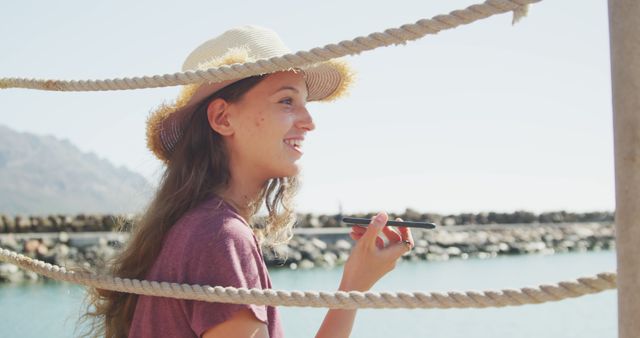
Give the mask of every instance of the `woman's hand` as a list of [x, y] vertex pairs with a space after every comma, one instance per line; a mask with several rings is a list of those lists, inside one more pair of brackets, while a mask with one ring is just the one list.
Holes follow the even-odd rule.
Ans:
[[[415, 243], [408, 227], [398, 227], [400, 234], [385, 225], [388, 220], [388, 215], [382, 212], [375, 216], [370, 225], [366, 229], [359, 226], [352, 227], [351, 238], [355, 240], [356, 244], [353, 248], [349, 257], [345, 264], [342, 280], [340, 286], [340, 290], [345, 291], [367, 291], [381, 278], [387, 273], [395, 268], [397, 260], [404, 254], [412, 249]], [[385, 246], [382, 238], [380, 237], [381, 233], [385, 234], [388, 239], [388, 244]], [[403, 241], [408, 241], [409, 245]]]
[[[385, 226], [388, 220], [388, 215], [382, 212], [377, 215], [366, 229], [358, 226], [353, 226], [351, 236], [356, 242], [345, 265], [339, 291], [367, 291], [382, 277], [394, 268], [398, 259], [413, 247], [414, 241], [408, 228], [399, 226], [400, 234]], [[352, 329], [357, 309], [330, 309], [317, 334], [316, 338], [333, 337], [349, 337]], [[385, 246], [380, 234], [386, 234], [390, 244]], [[407, 245], [402, 241], [408, 241]]]

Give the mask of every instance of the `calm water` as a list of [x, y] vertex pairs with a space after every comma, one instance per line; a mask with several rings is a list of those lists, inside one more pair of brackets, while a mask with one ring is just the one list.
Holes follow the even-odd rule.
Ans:
[[[616, 291], [607, 291], [602, 293], [559, 302], [492, 309], [358, 310], [352, 337], [435, 337], [458, 338], [567, 337], [598, 338], [617, 337], [617, 324]], [[437, 292], [517, 288], [574, 279], [606, 271], [615, 271], [615, 251], [505, 257], [482, 260], [453, 260], [445, 262], [402, 262], [375, 286], [374, 291], [409, 291]], [[65, 283], [0, 285], [0, 337], [72, 337], [83, 294], [81, 288]], [[303, 271], [271, 270], [271, 278], [276, 289], [334, 291], [338, 286], [342, 271], [340, 267], [331, 270], [321, 269]], [[327, 310], [323, 309], [281, 307], [280, 312], [287, 337], [313, 337]]]

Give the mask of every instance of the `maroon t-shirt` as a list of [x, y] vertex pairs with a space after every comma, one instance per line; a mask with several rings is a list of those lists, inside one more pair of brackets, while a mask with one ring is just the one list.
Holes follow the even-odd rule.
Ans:
[[[145, 279], [150, 280], [203, 285], [271, 289], [272, 285], [259, 243], [246, 222], [232, 207], [217, 196], [213, 196], [184, 215], [170, 230], [166, 236], [160, 253]], [[236, 304], [173, 299], [141, 295], [138, 299], [128, 337], [200, 337], [206, 330], [223, 322], [242, 309], [250, 309], [257, 319], [267, 324], [270, 338], [280, 338], [284, 336], [277, 309], [271, 306], [248, 304]]]

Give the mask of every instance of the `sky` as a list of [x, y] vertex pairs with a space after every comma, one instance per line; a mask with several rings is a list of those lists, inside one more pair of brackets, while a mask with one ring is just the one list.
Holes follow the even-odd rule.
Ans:
[[[611, 96], [607, 7], [606, 0], [543, 1], [531, 6], [528, 17], [511, 26], [511, 14], [500, 15], [399, 46], [382, 48], [346, 58], [357, 73], [357, 80], [345, 99], [329, 103], [309, 103], [316, 127], [305, 139], [301, 189], [296, 201], [298, 212], [336, 213], [341, 205], [344, 213], [413, 210], [442, 213], [526, 210], [536, 212], [567, 210], [576, 212], [613, 210], [615, 206]], [[234, 26], [253, 24], [274, 29], [292, 51], [307, 50], [467, 7], [480, 1], [320, 1], [311, 3], [295, 1], [231, 1], [227, 2], [201, 1], [119, 1], [66, 1], [62, 2], [38, 1], [3, 2], [0, 7], [0, 77], [14, 77], [74, 80], [142, 76], [177, 72], [191, 49]], [[0, 90], [0, 123], [16, 130], [67, 139], [86, 152], [91, 152], [138, 173], [156, 183], [163, 166], [146, 148], [144, 130], [148, 113], [162, 102], [174, 99], [179, 87], [99, 92], [50, 92], [20, 89]]]

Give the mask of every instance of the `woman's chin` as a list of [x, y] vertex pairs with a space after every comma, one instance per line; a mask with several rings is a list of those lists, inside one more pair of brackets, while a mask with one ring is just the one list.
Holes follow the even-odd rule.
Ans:
[[287, 177], [296, 176], [300, 173], [301, 167], [296, 163], [292, 163], [292, 164], [280, 170], [277, 177]]

